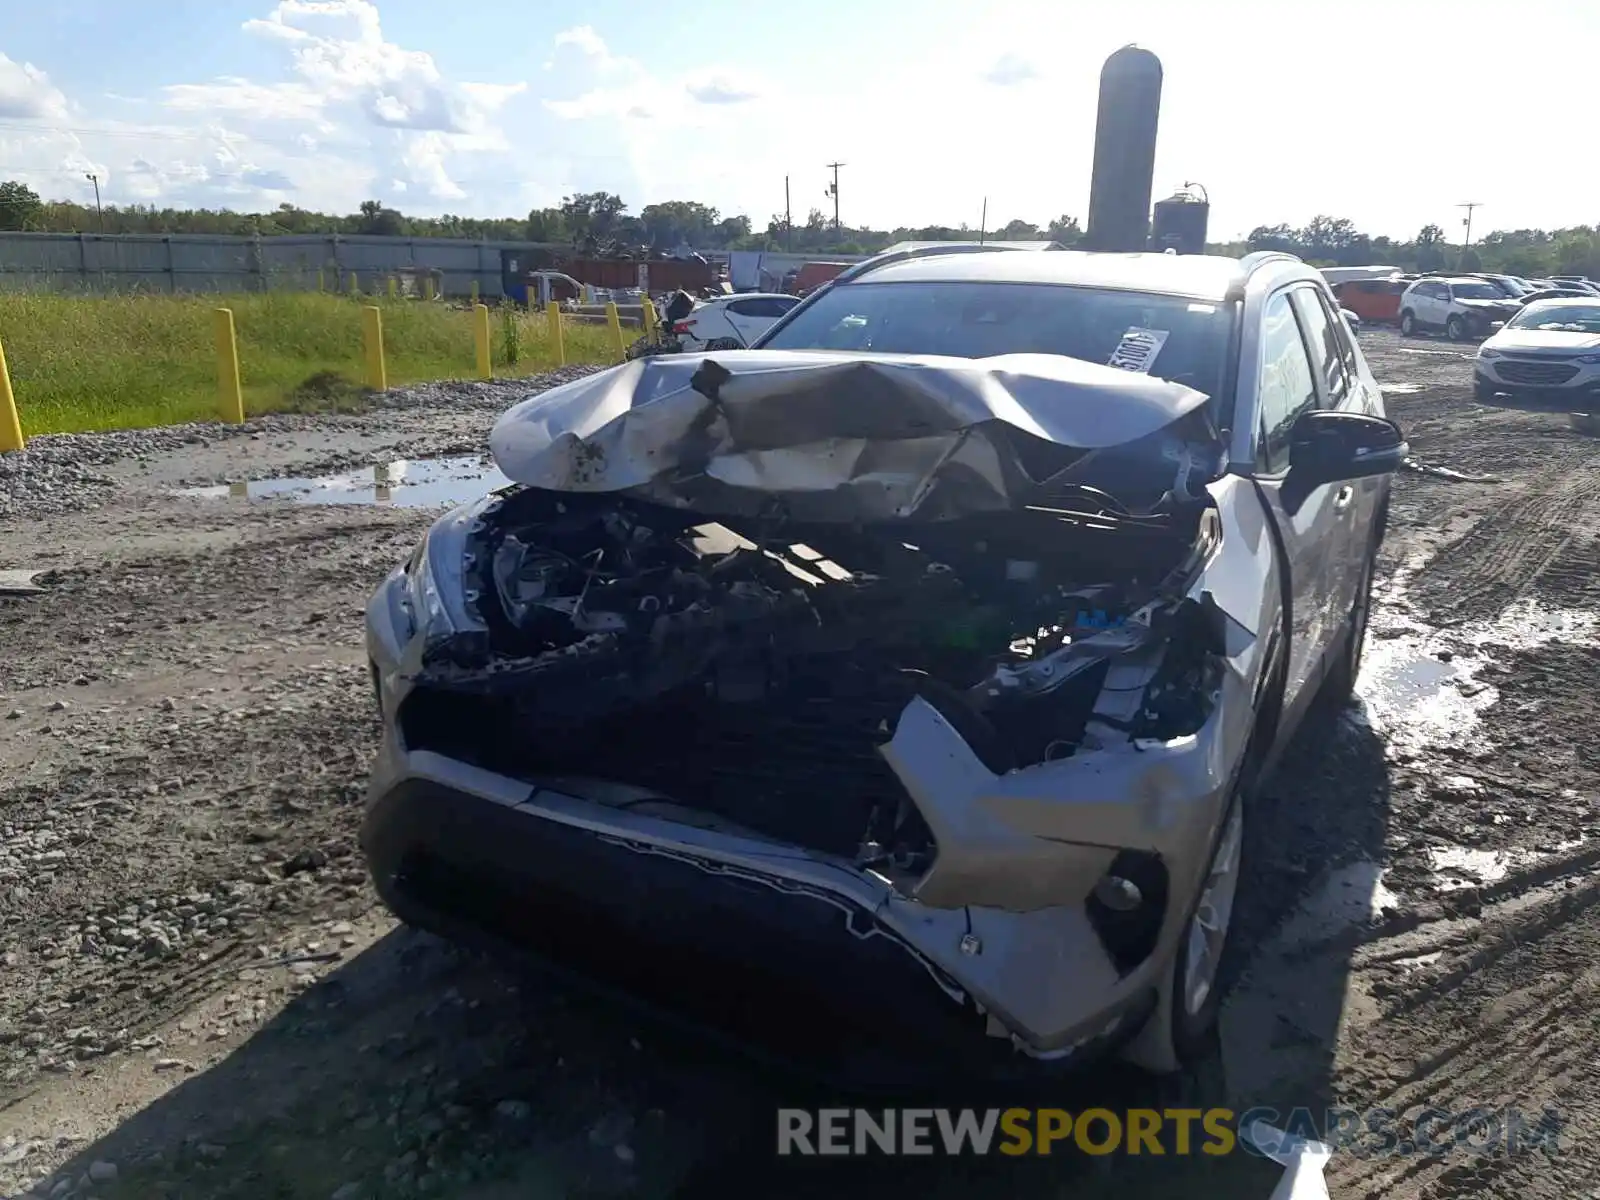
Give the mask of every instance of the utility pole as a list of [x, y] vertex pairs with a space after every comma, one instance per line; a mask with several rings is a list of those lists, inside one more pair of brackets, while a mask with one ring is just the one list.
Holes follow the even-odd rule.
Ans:
[[1474, 202], [1456, 205], [1466, 210], [1466, 214], [1463, 220], [1465, 231], [1463, 250], [1463, 257], [1471, 245], [1471, 229], [1473, 210], [1482, 206], [1480, 202]]
[[826, 164], [833, 173], [833, 179], [831, 184], [825, 191], [825, 195], [830, 195], [834, 201], [835, 219], [834, 223], [836, 235], [842, 230], [840, 219], [839, 202], [839, 190], [838, 173], [840, 168], [846, 164], [839, 162]]
[[94, 185], [95, 200], [100, 233], [105, 234], [105, 225], [97, 174], [93, 173], [86, 173], [86, 179]]
[[790, 197], [790, 177], [786, 175], [785, 180], [785, 251], [792, 253], [792, 217]]
[[987, 197], [984, 196], [982, 206], [982, 214], [980, 220], [980, 236], [979, 241], [981, 246], [985, 241], [987, 213]]

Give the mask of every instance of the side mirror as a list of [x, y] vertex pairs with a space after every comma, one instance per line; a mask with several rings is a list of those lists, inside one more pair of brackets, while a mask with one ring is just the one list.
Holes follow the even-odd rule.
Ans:
[[1301, 487], [1307, 488], [1344, 480], [1388, 474], [1398, 470], [1408, 453], [1408, 446], [1398, 425], [1391, 420], [1371, 415], [1328, 410], [1310, 410], [1297, 419], [1292, 432], [1290, 455], [1290, 477]]

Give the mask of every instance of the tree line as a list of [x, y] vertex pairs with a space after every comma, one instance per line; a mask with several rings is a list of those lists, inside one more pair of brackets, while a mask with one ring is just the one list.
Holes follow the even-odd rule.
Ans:
[[[397, 237], [437, 237], [539, 242], [595, 252], [754, 249], [785, 250], [811, 255], [872, 253], [901, 240], [967, 240], [980, 234], [968, 224], [894, 228], [836, 227], [821, 209], [811, 208], [803, 221], [787, 222], [783, 213], [773, 214], [759, 230], [745, 215], [725, 216], [715, 207], [692, 201], [667, 201], [644, 206], [635, 214], [618, 194], [601, 191], [569, 195], [557, 206], [535, 209], [522, 218], [427, 217], [408, 215], [370, 199], [347, 215], [321, 213], [286, 204], [266, 213], [111, 204], [102, 210], [70, 201], [46, 201], [20, 182], [0, 182], [0, 229], [71, 233], [222, 234], [252, 236], [303, 234], [367, 234]], [[1212, 252], [1237, 255], [1251, 250], [1285, 250], [1319, 265], [1391, 264], [1403, 269], [1495, 271], [1534, 277], [1568, 273], [1600, 278], [1600, 226], [1582, 226], [1553, 230], [1497, 230], [1465, 246], [1449, 243], [1441, 226], [1429, 224], [1408, 240], [1362, 233], [1350, 219], [1319, 215], [1301, 228], [1284, 224], [1256, 227], [1243, 242], [1212, 244]], [[1019, 219], [982, 232], [992, 240], [1052, 239], [1071, 246], [1083, 236], [1077, 219], [1065, 214], [1041, 226]]]

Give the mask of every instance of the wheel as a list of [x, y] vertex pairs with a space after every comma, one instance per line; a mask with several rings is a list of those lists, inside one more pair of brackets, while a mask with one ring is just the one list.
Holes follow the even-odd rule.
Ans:
[[1465, 320], [1457, 315], [1451, 315], [1447, 320], [1445, 328], [1446, 334], [1449, 340], [1457, 342], [1466, 340], [1469, 335], [1469, 331]]
[[1474, 396], [1477, 401], [1484, 402], [1491, 401], [1497, 394], [1496, 388], [1491, 384], [1481, 379], [1474, 379]]
[[1399, 323], [1399, 329], [1402, 336], [1411, 337], [1417, 333], [1415, 317], [1409, 309], [1401, 313]]
[[1346, 623], [1344, 645], [1339, 657], [1324, 678], [1319, 699], [1334, 707], [1341, 707], [1350, 702], [1354, 695], [1369, 621], [1375, 566], [1375, 557], [1368, 555]]
[[1239, 887], [1245, 813], [1246, 780], [1242, 778], [1230, 802], [1230, 809], [1214, 846], [1202, 888], [1187, 922], [1173, 965], [1172, 1045], [1179, 1063], [1191, 1063], [1206, 1055], [1215, 1029], [1223, 993], [1219, 975]]

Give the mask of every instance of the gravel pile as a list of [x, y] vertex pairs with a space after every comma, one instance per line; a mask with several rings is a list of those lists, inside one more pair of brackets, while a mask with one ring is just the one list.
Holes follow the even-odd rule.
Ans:
[[[589, 366], [571, 366], [518, 379], [432, 382], [393, 390], [381, 397], [370, 411], [357, 414], [274, 414], [235, 424], [211, 421], [155, 428], [38, 436], [29, 440], [25, 451], [0, 454], [0, 519], [31, 518], [95, 507], [107, 502], [118, 483], [104, 468], [234, 439], [309, 432], [363, 434], [382, 429], [395, 413], [417, 414], [437, 409], [441, 415], [496, 414], [523, 398], [603, 369]], [[481, 440], [433, 445], [424, 437], [401, 444], [399, 457], [478, 452], [484, 448]], [[370, 455], [331, 453], [315, 470], [333, 470], [370, 461]]]

